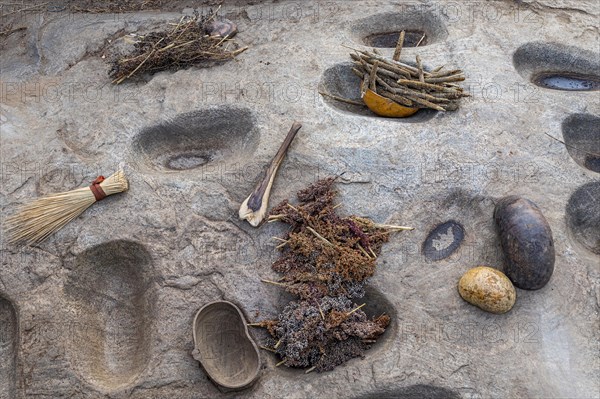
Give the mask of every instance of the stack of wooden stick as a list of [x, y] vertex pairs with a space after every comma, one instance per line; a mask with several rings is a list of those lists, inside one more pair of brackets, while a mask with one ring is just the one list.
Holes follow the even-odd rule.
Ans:
[[460, 98], [469, 96], [456, 82], [464, 81], [465, 77], [460, 69], [446, 70], [441, 66], [429, 71], [423, 69], [421, 58], [416, 55], [416, 66], [412, 66], [400, 61], [400, 57], [404, 40], [404, 30], [400, 36], [392, 59], [385, 58], [375, 50], [370, 52], [356, 49], [350, 55], [354, 62], [353, 72], [362, 79], [361, 94], [368, 89], [405, 107], [422, 108], [429, 108], [441, 111], [457, 110]]

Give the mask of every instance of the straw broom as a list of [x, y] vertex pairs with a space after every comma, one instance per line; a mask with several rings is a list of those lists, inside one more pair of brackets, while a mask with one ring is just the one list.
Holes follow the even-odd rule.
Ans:
[[107, 178], [100, 176], [88, 187], [42, 197], [30, 203], [20, 206], [16, 213], [6, 219], [6, 233], [11, 244], [19, 243], [32, 244], [41, 242], [81, 214], [94, 203], [103, 199], [107, 196], [128, 190], [128, 183], [124, 171], [120, 170]]

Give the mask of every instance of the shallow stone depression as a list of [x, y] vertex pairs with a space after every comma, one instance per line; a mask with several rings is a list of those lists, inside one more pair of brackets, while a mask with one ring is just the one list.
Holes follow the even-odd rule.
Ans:
[[[372, 34], [364, 38], [365, 45], [377, 48], [395, 48], [399, 39], [400, 33], [402, 31], [396, 31], [392, 32], [385, 32]], [[403, 48], [409, 47], [424, 46], [428, 44], [427, 36], [425, 32], [421, 30], [405, 30], [405, 35], [403, 44]]]
[[352, 29], [352, 33], [356, 41], [371, 47], [384, 48], [395, 48], [401, 31], [405, 30], [405, 36], [404, 47], [414, 47], [420, 42], [419, 47], [445, 40], [448, 35], [446, 28], [442, 20], [436, 12], [424, 9], [423, 7], [415, 7], [405, 6], [402, 12], [392, 12], [373, 15], [362, 19], [356, 22]]
[[[325, 70], [321, 80], [319, 89], [326, 93], [349, 100], [357, 102], [362, 102], [360, 94], [360, 78], [352, 72], [352, 62], [346, 62], [337, 64]], [[384, 119], [397, 122], [414, 123], [418, 123], [427, 121], [433, 118], [438, 111], [427, 109], [421, 109], [411, 116], [404, 118], [384, 118], [375, 114], [364, 105], [356, 105], [343, 102], [332, 98], [328, 96], [322, 96], [326, 104], [345, 113]]]
[[71, 364], [78, 373], [90, 383], [110, 391], [129, 385], [141, 374], [150, 360], [151, 346], [151, 322], [154, 299], [149, 291], [151, 283], [145, 274], [152, 262], [149, 254], [143, 246], [137, 243], [128, 241], [112, 241], [87, 250], [76, 257], [73, 268], [64, 287], [65, 294], [75, 312], [70, 328], [68, 351]]
[[[494, 198], [482, 195], [476, 190], [452, 187], [436, 189], [430, 193], [422, 195], [419, 201], [414, 202], [404, 211], [413, 214], [413, 220], [428, 220], [426, 224], [406, 238], [411, 245], [418, 246], [421, 255], [426, 263], [431, 264], [438, 262], [442, 265], [454, 267], [458, 265], [479, 264], [497, 267], [503, 265], [503, 256], [493, 217], [495, 202]], [[455, 164], [451, 163], [446, 164], [441, 160], [435, 160], [435, 167], [438, 171], [453, 170]], [[431, 184], [437, 180], [437, 173], [432, 168], [431, 173], [423, 174], [426, 184]], [[432, 273], [440, 272], [444, 268], [432, 268]], [[422, 267], [419, 261], [415, 266]], [[422, 163], [429, 165], [430, 161]]]
[[566, 145], [566, 148], [571, 157], [581, 166], [591, 171], [600, 173], [600, 117], [588, 114], [578, 113], [580, 114], [572, 114], [563, 121], [562, 126], [563, 139]]
[[566, 217], [567, 225], [574, 239], [595, 254], [600, 254], [600, 181], [595, 181], [582, 186], [571, 195], [566, 208]]
[[14, 398], [16, 394], [15, 390], [17, 355], [18, 330], [16, 312], [11, 302], [5, 299], [0, 296], [0, 398]]
[[458, 399], [462, 396], [457, 392], [444, 388], [426, 384], [420, 384], [418, 385], [412, 385], [400, 388], [387, 390], [380, 390], [376, 392], [354, 397], [354, 399], [380, 399], [384, 398], [405, 399]]
[[396, 334], [398, 323], [398, 315], [394, 306], [386, 297], [382, 292], [372, 286], [368, 285], [365, 288], [365, 295], [363, 298], [354, 300], [358, 304], [366, 303], [362, 309], [370, 319], [377, 317], [385, 313], [391, 318], [390, 324], [386, 330], [377, 340], [368, 351], [365, 352], [365, 357], [370, 357], [376, 353], [383, 350], [387, 350], [385, 347], [386, 342], [390, 341], [391, 342]]
[[[382, 335], [378, 337], [376, 342], [371, 345], [371, 348], [364, 353], [365, 359], [355, 358], [348, 361], [349, 362], [357, 361], [366, 363], [376, 361], [379, 352], [384, 351], [389, 351], [388, 343], [393, 343], [394, 338], [397, 334], [398, 327], [398, 315], [394, 306], [385, 296], [382, 292], [372, 286], [368, 285], [365, 288], [365, 294], [363, 298], [353, 299], [356, 304], [366, 304], [362, 309], [370, 320], [383, 314], [387, 314], [391, 319], [390, 323], [386, 330]], [[309, 383], [314, 380], [311, 374], [305, 374], [305, 369], [284, 367], [278, 367], [278, 372], [291, 378], [300, 379]], [[281, 309], [286, 306], [290, 300], [297, 300], [297, 298], [286, 293], [281, 297], [284, 301]], [[279, 361], [277, 356], [273, 355], [275, 362]], [[343, 368], [346, 362], [337, 368]], [[261, 335], [261, 337], [268, 337], [268, 334]], [[260, 340], [265, 338], [258, 338], [260, 339], [256, 342], [260, 344]]]
[[182, 171], [195, 169], [210, 163], [222, 162], [235, 163], [249, 158], [257, 148], [259, 135], [255, 120], [250, 110], [243, 108], [227, 106], [216, 108], [206, 109], [178, 115], [174, 118], [143, 129], [135, 138], [133, 142], [133, 151], [141, 166], [150, 170], [165, 171]]
[[575, 47], [552, 43], [532, 42], [518, 48], [513, 55], [513, 63], [516, 70], [522, 77], [543, 88], [567, 91], [595, 91], [600, 90], [600, 76], [598, 72], [600, 68], [600, 63], [596, 53]]
[[427, 261], [438, 261], [449, 257], [459, 248], [464, 238], [465, 234], [463, 226], [459, 223], [453, 220], [449, 220], [432, 228], [422, 245], [422, 252]]

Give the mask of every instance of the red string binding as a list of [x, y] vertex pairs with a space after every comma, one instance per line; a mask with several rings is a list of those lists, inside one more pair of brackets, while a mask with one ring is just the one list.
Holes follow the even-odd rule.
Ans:
[[92, 183], [89, 187], [93, 194], [97, 202], [103, 199], [107, 196], [100, 185], [105, 179], [105, 177], [103, 176], [98, 176]]

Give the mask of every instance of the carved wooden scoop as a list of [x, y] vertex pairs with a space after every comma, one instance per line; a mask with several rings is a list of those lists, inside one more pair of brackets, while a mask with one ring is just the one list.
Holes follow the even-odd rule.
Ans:
[[216, 301], [207, 304], [199, 310], [194, 319], [193, 326], [194, 349], [192, 355], [195, 360], [199, 361], [211, 380], [217, 384], [221, 390], [240, 390], [251, 386], [257, 378], [260, 367], [260, 358], [258, 349], [248, 332], [246, 320], [238, 307], [229, 301]]
[[261, 180], [252, 193], [242, 204], [239, 211], [239, 218], [243, 220], [247, 220], [252, 226], [257, 227], [262, 221], [266, 215], [270, 192], [275, 176], [280, 165], [285, 156], [290, 145], [299, 130], [303, 126], [298, 122], [294, 122], [284, 141], [270, 164], [268, 169], [263, 179]]

